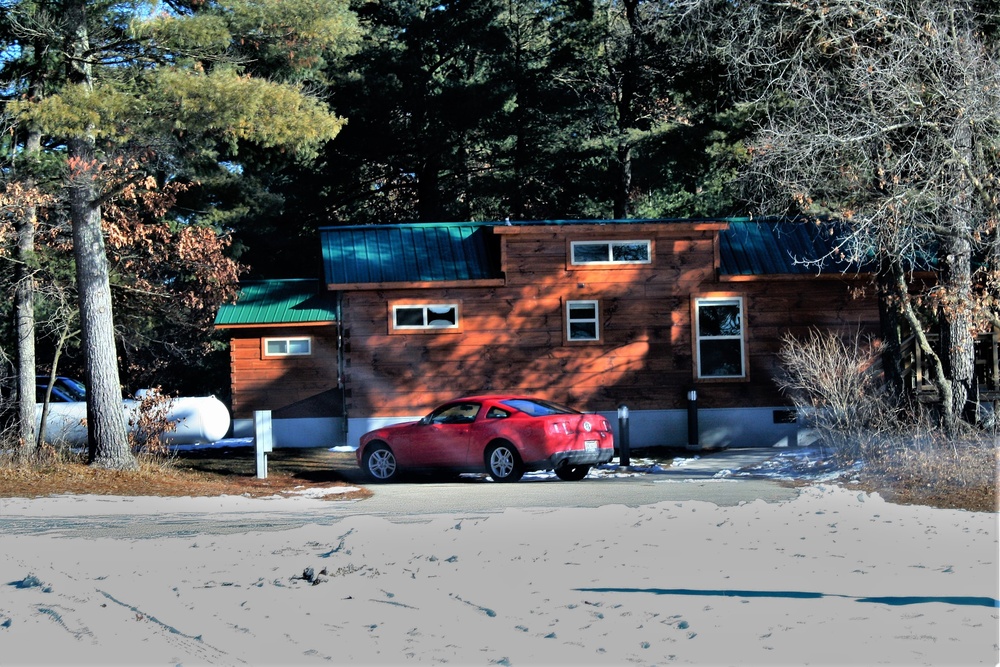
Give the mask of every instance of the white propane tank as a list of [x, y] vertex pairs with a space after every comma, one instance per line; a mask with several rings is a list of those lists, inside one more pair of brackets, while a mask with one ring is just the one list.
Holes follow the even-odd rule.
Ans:
[[[162, 435], [166, 445], [202, 444], [217, 442], [228, 434], [231, 423], [230, 415], [225, 405], [216, 396], [171, 398], [167, 420], [177, 425], [175, 429]], [[49, 406], [45, 440], [51, 444], [78, 447], [86, 446], [88, 438], [86, 423], [86, 404], [83, 400], [73, 401], [54, 400]], [[136, 392], [137, 400], [127, 399], [123, 401], [123, 407], [130, 422], [139, 421], [131, 418], [139, 405], [142, 398], [152, 390], [144, 389]], [[42, 404], [36, 404], [36, 426], [40, 426]]]
[[176, 423], [176, 429], [163, 435], [164, 441], [169, 445], [184, 444], [198, 444], [215, 442], [225, 437], [229, 430], [231, 421], [229, 412], [223, 403], [213, 395], [205, 397], [180, 397], [171, 399], [171, 408], [166, 419]]

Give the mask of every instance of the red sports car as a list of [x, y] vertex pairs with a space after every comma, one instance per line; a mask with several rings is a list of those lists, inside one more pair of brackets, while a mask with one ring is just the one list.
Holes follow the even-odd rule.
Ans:
[[584, 479], [592, 466], [610, 461], [614, 452], [614, 437], [608, 421], [600, 415], [583, 413], [542, 399], [509, 395], [491, 395], [461, 398], [445, 403], [420, 420], [377, 429], [362, 436], [357, 451], [358, 464], [374, 481], [393, 480], [402, 469], [445, 469], [470, 472], [487, 472], [498, 482], [518, 481], [528, 470], [553, 470], [563, 481]]

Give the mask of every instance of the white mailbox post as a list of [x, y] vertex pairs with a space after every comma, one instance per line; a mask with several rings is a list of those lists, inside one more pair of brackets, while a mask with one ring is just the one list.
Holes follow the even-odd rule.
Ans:
[[256, 455], [256, 477], [262, 479], [267, 477], [267, 453], [273, 452], [273, 438], [271, 418], [271, 410], [254, 411], [254, 436]]

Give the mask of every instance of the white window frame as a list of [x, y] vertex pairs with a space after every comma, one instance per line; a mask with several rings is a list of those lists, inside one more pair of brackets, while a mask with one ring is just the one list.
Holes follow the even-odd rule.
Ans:
[[[460, 307], [458, 302], [446, 303], [408, 303], [393, 304], [391, 311], [391, 324], [394, 331], [424, 331], [447, 330], [455, 330], [460, 328]], [[397, 314], [400, 309], [420, 309], [423, 313], [423, 325], [400, 325], [397, 318]], [[444, 324], [433, 324], [430, 316], [433, 309], [452, 309], [455, 315], [454, 323]]]
[[[692, 310], [693, 320], [692, 326], [695, 351], [695, 375], [698, 380], [742, 380], [748, 378], [746, 347], [746, 328], [745, 305], [744, 297], [739, 295], [729, 296], [708, 296], [694, 297]], [[702, 341], [724, 341], [727, 340], [739, 340], [740, 373], [727, 375], [709, 374], [703, 374], [702, 361]], [[723, 306], [734, 305], [738, 307], [740, 329], [738, 334], [711, 336], [702, 336], [700, 330], [700, 314], [702, 306]]]
[[[570, 241], [570, 264], [574, 266], [605, 266], [651, 264], [652, 258], [652, 241], [647, 239], [634, 239], [630, 240], [604, 240]], [[646, 246], [646, 260], [614, 260], [614, 246], [642, 244]], [[607, 255], [605, 260], [581, 261], [576, 261], [576, 248], [585, 245], [607, 245]]]
[[[312, 350], [311, 337], [277, 337], [273, 338], [263, 338], [263, 352], [265, 357], [312, 356]], [[272, 352], [270, 349], [270, 343], [284, 343], [285, 352]], [[295, 343], [302, 343], [305, 342], [305, 351], [291, 351]]]
[[[569, 342], [592, 342], [601, 340], [600, 319], [600, 304], [598, 300], [567, 300], [565, 303], [565, 314], [566, 340]], [[595, 333], [594, 337], [589, 337], [583, 338], [577, 337], [573, 337], [572, 329], [574, 323], [588, 324], [593, 323]], [[571, 312], [574, 308], [583, 305], [592, 306], [594, 311], [594, 318], [575, 318], [571, 317]]]

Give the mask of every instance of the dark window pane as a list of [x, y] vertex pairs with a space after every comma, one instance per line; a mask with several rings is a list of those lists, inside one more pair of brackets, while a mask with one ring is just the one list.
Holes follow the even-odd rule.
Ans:
[[424, 309], [421, 307], [413, 308], [397, 308], [395, 311], [395, 325], [398, 327], [417, 327], [424, 326]]
[[608, 243], [579, 243], [573, 245], [573, 256], [572, 260], [574, 263], [607, 262], [609, 259]]
[[736, 304], [721, 304], [719, 305], [701, 305], [698, 310], [699, 334], [702, 337], [725, 336], [741, 336], [740, 307]]
[[612, 247], [612, 260], [618, 262], [649, 262], [649, 244], [644, 243], [626, 243], [614, 244]]
[[596, 319], [596, 304], [584, 303], [586, 304], [571, 304], [569, 307], [569, 316], [571, 320], [588, 319], [592, 320]]
[[595, 322], [571, 322], [569, 336], [570, 340], [597, 340], [597, 328]]
[[743, 364], [740, 340], [701, 340], [700, 345], [700, 373], [701, 377], [718, 376], [743, 376]]

